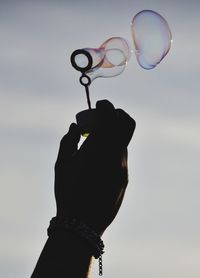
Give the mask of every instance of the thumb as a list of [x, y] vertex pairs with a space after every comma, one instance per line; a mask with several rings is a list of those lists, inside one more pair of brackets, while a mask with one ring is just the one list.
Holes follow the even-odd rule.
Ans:
[[61, 139], [60, 146], [57, 159], [56, 164], [61, 163], [61, 164], [65, 163], [70, 160], [77, 150], [79, 141], [80, 139], [80, 133], [78, 127], [75, 123], [72, 123], [70, 126], [68, 133]]

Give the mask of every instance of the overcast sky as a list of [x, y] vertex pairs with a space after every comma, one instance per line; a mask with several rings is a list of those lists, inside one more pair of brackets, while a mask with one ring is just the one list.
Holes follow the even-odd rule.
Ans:
[[[115, 36], [121, 36], [132, 42], [130, 27], [131, 20], [136, 13], [144, 9], [152, 9], [162, 14], [169, 23], [173, 36], [173, 44], [170, 52], [159, 66], [149, 72], [141, 68], [133, 55], [125, 71], [120, 76], [106, 79], [96, 79], [90, 87], [92, 106], [99, 99], [109, 99], [116, 107], [120, 107], [127, 111], [137, 122], [137, 128], [133, 139], [129, 147], [129, 185], [124, 202], [116, 220], [104, 235], [106, 250], [104, 257], [104, 276], [119, 278], [200, 278], [200, 272], [200, 224], [199, 220], [200, 204], [199, 200], [200, 192], [200, 133], [199, 129], [200, 111], [199, 77], [200, 69], [200, 39], [199, 35], [200, 23], [199, 15], [200, 5], [197, 0], [183, 1], [130, 0], [72, 1], [0, 1], [0, 167], [1, 171], [0, 178], [0, 278], [26, 278], [30, 276], [46, 239], [46, 229], [51, 218], [55, 213], [55, 203], [53, 193], [54, 174], [53, 169], [60, 140], [67, 130], [70, 123], [75, 120], [76, 113], [86, 108], [85, 92], [78, 81], [80, 75], [72, 67], [69, 61], [72, 51], [78, 48], [89, 47], [97, 47], [108, 38]], [[97, 266], [93, 271], [97, 274]]]

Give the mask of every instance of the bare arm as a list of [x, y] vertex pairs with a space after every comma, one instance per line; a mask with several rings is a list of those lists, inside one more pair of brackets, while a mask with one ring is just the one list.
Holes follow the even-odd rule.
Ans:
[[87, 247], [82, 240], [76, 237], [72, 234], [67, 234], [62, 233], [58, 234], [55, 234], [55, 236], [48, 238], [48, 239], [43, 249], [34, 271], [31, 278], [72, 278], [84, 278], [88, 277], [88, 274], [92, 257]]

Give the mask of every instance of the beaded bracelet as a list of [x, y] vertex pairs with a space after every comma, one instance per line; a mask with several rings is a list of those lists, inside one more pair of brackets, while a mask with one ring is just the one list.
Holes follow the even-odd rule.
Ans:
[[49, 236], [51, 236], [54, 232], [59, 231], [70, 231], [77, 235], [77, 236], [85, 241], [86, 241], [92, 252], [92, 255], [96, 258], [94, 259], [99, 259], [99, 276], [103, 276], [102, 254], [104, 253], [104, 244], [99, 235], [89, 227], [85, 224], [78, 220], [74, 218], [54, 217], [50, 220], [50, 224], [47, 230], [48, 237]]

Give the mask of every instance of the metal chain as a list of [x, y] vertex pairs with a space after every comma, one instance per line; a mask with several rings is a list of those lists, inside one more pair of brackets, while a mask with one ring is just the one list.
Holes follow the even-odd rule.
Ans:
[[99, 276], [103, 276], [103, 266], [102, 259], [102, 255], [100, 255], [99, 260]]

